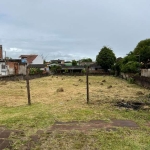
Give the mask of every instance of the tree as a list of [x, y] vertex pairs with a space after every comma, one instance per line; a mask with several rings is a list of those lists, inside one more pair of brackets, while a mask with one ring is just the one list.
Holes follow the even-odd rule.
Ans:
[[135, 56], [139, 56], [140, 61], [146, 63], [149, 58], [150, 60], [150, 39], [144, 39], [146, 40], [141, 40], [137, 45], [134, 50], [133, 53]]
[[128, 55], [127, 53], [127, 56], [124, 57], [122, 61], [122, 64], [125, 64], [129, 62], [130, 61], [138, 61], [138, 59], [136, 55], [134, 55], [134, 54], [131, 50]]
[[57, 71], [61, 69], [61, 66], [57, 65], [54, 65], [50, 67], [50, 69], [53, 73], [57, 73]]
[[117, 58], [115, 63], [112, 67], [112, 71], [114, 72], [112, 72], [115, 76], [119, 76], [121, 71], [121, 67], [123, 58], [122, 57], [118, 57], [120, 58]]
[[105, 46], [100, 50], [100, 51], [98, 55], [96, 57], [96, 62], [106, 71], [111, 68], [112, 65], [114, 65], [116, 59], [115, 55], [111, 49]]
[[72, 60], [72, 66], [77, 66], [77, 61], [76, 60]]
[[121, 66], [121, 71], [125, 73], [138, 73], [139, 72], [140, 64], [139, 62], [134, 61], [130, 61], [125, 64]]
[[128, 54], [126, 54], [128, 55], [124, 57], [121, 62], [120, 65], [121, 72], [128, 73], [138, 73], [141, 66], [139, 62], [139, 60], [137, 56], [138, 55], [135, 55], [132, 51]]
[[84, 58], [79, 61], [83, 62], [92, 62], [92, 59], [90, 58]]

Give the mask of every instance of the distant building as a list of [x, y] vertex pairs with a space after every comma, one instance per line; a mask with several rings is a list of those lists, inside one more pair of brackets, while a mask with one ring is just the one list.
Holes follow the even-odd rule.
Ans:
[[53, 64], [64, 64], [65, 61], [63, 60], [58, 60], [60, 59], [56, 60], [52, 60], [50, 61], [52, 65]]

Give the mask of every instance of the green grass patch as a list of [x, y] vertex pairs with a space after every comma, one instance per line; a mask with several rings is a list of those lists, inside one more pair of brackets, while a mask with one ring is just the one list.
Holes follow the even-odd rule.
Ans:
[[[2, 85], [5, 92], [0, 92], [1, 96], [0, 103], [0, 125], [4, 125], [11, 129], [16, 129], [24, 131], [27, 136], [35, 134], [37, 130], [41, 129], [45, 130], [53, 125], [55, 121], [78, 121], [101, 120], [111, 121], [113, 119], [133, 120], [139, 125], [139, 129], [131, 130], [124, 128], [120, 128], [116, 131], [108, 132], [102, 129], [93, 131], [86, 133], [72, 131], [69, 133], [59, 133], [55, 132], [48, 136], [43, 136], [43, 142], [35, 148], [40, 149], [74, 149], [83, 149], [122, 150], [146, 150], [150, 149], [150, 127], [146, 126], [146, 125], [150, 120], [149, 110], [136, 110], [121, 108], [114, 105], [118, 101], [141, 101], [150, 93], [148, 89], [143, 88], [133, 84], [129, 84], [127, 81], [109, 76], [90, 76], [89, 78], [90, 86], [89, 84], [90, 94], [90, 104], [87, 106], [86, 99], [86, 80], [85, 76], [79, 77], [57, 77], [59, 78], [53, 77], [49, 77], [32, 80], [30, 81], [31, 97], [31, 106], [27, 105], [26, 82], [8, 82], [4, 85]], [[65, 90], [62, 92], [56, 92], [61, 86]], [[142, 96], [136, 95], [140, 90], [143, 94]], [[21, 145], [24, 141], [18, 139], [18, 143]], [[101, 84], [103, 80], [107, 81]]]

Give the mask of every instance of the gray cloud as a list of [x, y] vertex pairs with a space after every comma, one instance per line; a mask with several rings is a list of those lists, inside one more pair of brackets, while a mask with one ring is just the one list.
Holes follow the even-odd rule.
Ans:
[[78, 59], [85, 57], [89, 57], [94, 60], [101, 48], [105, 45], [112, 48], [117, 57], [121, 56], [125, 56], [128, 52], [132, 51], [139, 41], [148, 38], [150, 34], [149, 28], [150, 24], [149, 18], [150, 18], [149, 0], [131, 0], [133, 1], [125, 0], [106, 1], [104, 0], [75, 0], [71, 1], [67, 0], [28, 0], [24, 1], [16, 0], [11, 1], [9, 0], [0, 0], [0, 43], [9, 56], [17, 58], [21, 54], [30, 54], [35, 53], [40, 55], [43, 54], [47, 60], [58, 58], [67, 60]]

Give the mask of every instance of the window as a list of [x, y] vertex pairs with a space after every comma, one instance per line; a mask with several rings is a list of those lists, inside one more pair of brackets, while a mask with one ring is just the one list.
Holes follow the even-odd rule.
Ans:
[[2, 64], [2, 69], [6, 69], [6, 65]]

